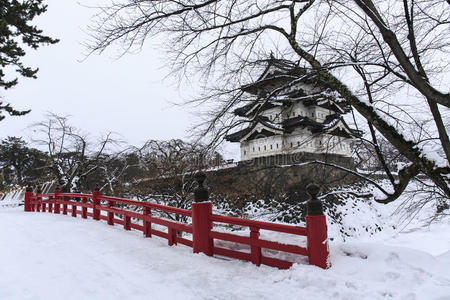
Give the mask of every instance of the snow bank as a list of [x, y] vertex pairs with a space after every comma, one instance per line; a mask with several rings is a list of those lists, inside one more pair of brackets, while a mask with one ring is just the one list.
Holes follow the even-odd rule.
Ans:
[[[109, 226], [102, 222], [46, 213], [24, 213], [21, 208], [0, 208], [0, 299], [188, 299], [442, 299], [450, 299], [450, 224], [446, 223], [391, 236], [378, 234], [372, 241], [355, 237], [351, 242], [335, 241], [331, 243], [331, 269], [325, 270], [298, 262], [289, 271], [263, 266], [259, 268], [247, 262], [210, 257], [192, 253], [191, 247], [179, 246], [169, 247], [166, 240], [156, 237], [146, 239], [137, 231], [126, 232], [119, 226]], [[419, 247], [419, 238], [425, 243], [429, 243], [429, 249]]]

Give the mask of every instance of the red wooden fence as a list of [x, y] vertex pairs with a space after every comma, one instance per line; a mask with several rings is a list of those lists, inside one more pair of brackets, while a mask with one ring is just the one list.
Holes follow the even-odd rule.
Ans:
[[[100, 191], [95, 191], [91, 194], [71, 193], [62, 193], [57, 190], [51, 194], [34, 194], [30, 189], [26, 192], [24, 210], [28, 212], [33, 211], [60, 214], [69, 214], [73, 217], [80, 216], [85, 219], [90, 217], [96, 220], [105, 220], [108, 225], [120, 224], [127, 230], [135, 229], [143, 232], [146, 237], [154, 235], [167, 239], [170, 246], [175, 245], [179, 243], [193, 248], [194, 253], [203, 253], [209, 256], [217, 255], [249, 261], [258, 266], [262, 264], [285, 269], [291, 268], [292, 262], [263, 255], [261, 249], [264, 248], [297, 255], [308, 256], [310, 264], [324, 268], [328, 268], [328, 251], [326, 225], [326, 221], [321, 209], [321, 204], [316, 197], [318, 190], [313, 187], [308, 189], [313, 198], [308, 203], [308, 215], [306, 219], [306, 228], [290, 225], [272, 223], [218, 215], [212, 213], [212, 203], [207, 201], [208, 195], [203, 186], [203, 180], [199, 179], [199, 187], [195, 192], [195, 201], [192, 205], [191, 210], [182, 209], [158, 204], [101, 195]], [[260, 230], [265, 230], [303, 236], [307, 237], [307, 248], [296, 245], [280, 243], [259, 238]], [[229, 224], [249, 227], [250, 231], [249, 236], [245, 236], [213, 230], [213, 223]], [[219, 240], [244, 244], [250, 246], [250, 253], [215, 246], [214, 240]], [[191, 218], [191, 224], [175, 221], [152, 214], [152, 210]], [[179, 232], [185, 232], [191, 235], [193, 240], [180, 236]], [[127, 205], [127, 207], [134, 207], [134, 211], [117, 207], [121, 205]], [[160, 226], [167, 227], [167, 232], [162, 230]], [[154, 228], [153, 224], [159, 225], [158, 229]], [[138, 223], [131, 221], [139, 219]], [[116, 218], [117, 214], [123, 218]]]

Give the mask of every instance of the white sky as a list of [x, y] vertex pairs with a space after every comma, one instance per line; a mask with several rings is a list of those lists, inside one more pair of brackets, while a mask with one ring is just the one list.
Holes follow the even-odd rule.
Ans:
[[[19, 78], [19, 84], [13, 89], [0, 92], [3, 97], [17, 109], [32, 109], [31, 113], [22, 117], [8, 117], [0, 122], [0, 139], [10, 136], [23, 136], [27, 141], [32, 133], [28, 126], [33, 123], [44, 120], [46, 112], [52, 112], [61, 115], [71, 115], [71, 124], [94, 136], [111, 131], [118, 133], [128, 143], [138, 146], [150, 139], [188, 138], [188, 129], [194, 122], [194, 118], [187, 111], [186, 107], [175, 106], [170, 102], [175, 102], [185, 95], [195, 93], [195, 87], [183, 87], [189, 90], [179, 90], [172, 80], [163, 80], [168, 73], [168, 69], [164, 67], [165, 61], [164, 52], [158, 51], [156, 43], [148, 42], [140, 53], [116, 59], [118, 50], [113, 48], [107, 53], [92, 56], [82, 62], [84, 49], [81, 44], [89, 38], [84, 31], [96, 10], [81, 6], [79, 1], [71, 0], [47, 0], [48, 11], [39, 17], [36, 22], [46, 35], [60, 39], [59, 44], [41, 47], [36, 51], [28, 50], [24, 60], [27, 66], [39, 67], [38, 79], [29, 79]], [[227, 144], [225, 157], [238, 158], [238, 145]], [[96, 5], [94, 1], [83, 0], [83, 4]]]

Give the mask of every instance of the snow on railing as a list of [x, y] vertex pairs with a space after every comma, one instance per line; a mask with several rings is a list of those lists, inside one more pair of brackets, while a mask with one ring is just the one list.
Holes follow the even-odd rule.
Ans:
[[[284, 269], [290, 268], [294, 262], [278, 258], [263, 256], [261, 248], [298, 255], [307, 256], [310, 264], [325, 268], [329, 268], [326, 220], [322, 210], [322, 203], [316, 198], [319, 191], [316, 185], [308, 185], [307, 190], [311, 197], [307, 205], [306, 228], [290, 225], [267, 222], [217, 215], [212, 213], [212, 203], [208, 201], [209, 197], [207, 189], [202, 186], [206, 176], [202, 171], [195, 175], [199, 187], [194, 192], [194, 202], [190, 210], [182, 209], [158, 204], [101, 195], [100, 191], [95, 191], [91, 194], [71, 193], [62, 193], [58, 190], [50, 194], [34, 194], [29, 187], [25, 195], [24, 210], [28, 212], [34, 211], [41, 212], [52, 212], [56, 214], [70, 214], [74, 217], [80, 216], [85, 219], [90, 217], [96, 220], [105, 220], [108, 225], [120, 224], [127, 230], [135, 229], [142, 232], [147, 237], [154, 235], [167, 239], [170, 246], [175, 245], [179, 243], [193, 248], [193, 253], [203, 253], [209, 256], [217, 255], [249, 261], [258, 266], [263, 264]], [[264, 230], [307, 237], [307, 247], [303, 248], [297, 245], [281, 243], [260, 238], [260, 230]], [[213, 223], [220, 223], [243, 226], [250, 229], [250, 236], [245, 236], [213, 230]], [[225, 248], [214, 243], [215, 240], [227, 241], [250, 246], [250, 253]], [[190, 223], [171, 220], [151, 213], [155, 211], [180, 216], [178, 220], [184, 219]], [[133, 206], [134, 210], [124, 209], [125, 204], [128, 209]], [[181, 232], [188, 233], [183, 238]], [[121, 219], [116, 217], [120, 215]]]
[[19, 206], [24, 204], [24, 197], [25, 189], [21, 187], [19, 187], [5, 193], [0, 193], [0, 207], [14, 207]]

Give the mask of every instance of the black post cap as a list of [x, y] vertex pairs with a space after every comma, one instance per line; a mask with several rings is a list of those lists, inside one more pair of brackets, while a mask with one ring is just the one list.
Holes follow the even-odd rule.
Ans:
[[198, 186], [194, 191], [194, 202], [204, 202], [209, 200], [209, 193], [207, 189], [203, 186], [204, 182], [206, 179], [206, 175], [203, 171], [199, 171], [195, 173], [194, 177], [197, 182], [198, 182]]
[[312, 184], [308, 184], [306, 188], [307, 193], [312, 197], [310, 198], [316, 199], [318, 194], [319, 194], [320, 189], [318, 185], [311, 183]]
[[38, 186], [37, 189], [36, 193], [38, 193], [38, 194], [42, 193], [42, 191], [41, 186]]
[[318, 196], [320, 189], [320, 187], [315, 184], [309, 184], [306, 188], [307, 193], [311, 196], [308, 202], [307, 203], [307, 215], [312, 215], [310, 216], [319, 215], [323, 215], [323, 209], [321, 201], [316, 197]]

